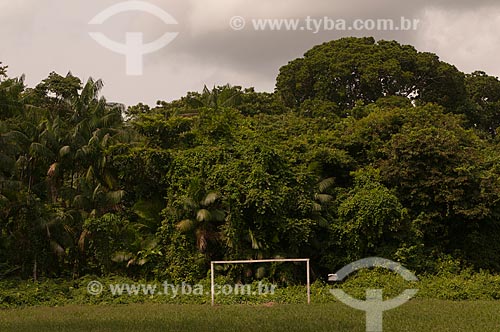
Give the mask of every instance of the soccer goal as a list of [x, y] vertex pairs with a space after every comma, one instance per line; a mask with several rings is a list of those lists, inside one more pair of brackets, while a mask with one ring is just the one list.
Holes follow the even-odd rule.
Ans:
[[261, 263], [284, 262], [306, 262], [306, 278], [307, 286], [306, 290], [307, 294], [307, 303], [310, 304], [310, 258], [299, 258], [293, 259], [287, 258], [289, 259], [271, 259], [249, 260], [239, 260], [217, 261], [211, 261], [211, 302], [212, 306], [215, 305], [215, 285], [214, 281], [215, 275], [214, 265], [219, 264], [242, 264]]

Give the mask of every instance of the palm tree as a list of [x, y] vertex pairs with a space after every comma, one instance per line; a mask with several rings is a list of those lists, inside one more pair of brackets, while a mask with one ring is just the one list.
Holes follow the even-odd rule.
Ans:
[[0, 82], [3, 80], [1, 79], [7, 77], [7, 73], [6, 73], [8, 66], [2, 66], [2, 62], [0, 62]]
[[217, 227], [226, 219], [226, 212], [222, 209], [221, 196], [215, 192], [210, 192], [204, 195], [199, 189], [194, 195], [183, 200], [183, 214], [188, 216], [176, 224], [177, 229], [182, 232], [194, 234], [196, 241], [196, 246], [201, 253], [208, 253], [208, 249], [209, 243], [220, 239], [220, 231]]
[[328, 189], [335, 183], [334, 177], [329, 177], [331, 178], [326, 178], [320, 181], [316, 186], [316, 192], [314, 193], [313, 210], [314, 213], [320, 213], [323, 209], [324, 205], [325, 205], [331, 201], [334, 197], [327, 193]]
[[10, 118], [16, 116], [23, 107], [21, 94], [22, 94], [25, 88], [24, 83], [24, 75], [17, 78], [7, 78], [6, 70], [7, 68], [6, 66], [2, 66], [0, 61], [0, 120]]
[[[119, 210], [124, 194], [108, 166], [107, 150], [115, 143], [128, 140], [127, 131], [123, 128], [122, 109], [119, 105], [109, 105], [104, 98], [99, 98], [102, 82], [89, 79], [83, 87], [78, 79], [69, 74], [65, 77], [53, 74], [33, 90], [24, 90], [23, 78], [2, 80], [5, 76], [5, 68], [0, 65], [0, 152], [0, 216], [7, 224], [12, 242], [21, 243], [31, 254], [17, 260], [24, 265], [29, 261], [33, 266], [33, 276], [35, 280], [43, 262], [39, 259], [48, 257], [42, 253], [49, 249], [58, 256], [70, 254], [74, 257], [75, 267], [78, 263], [78, 242], [85, 239], [82, 223], [90, 216], [99, 216], [107, 212]], [[2, 120], [8, 118], [8, 123]]]
[[[54, 107], [50, 107], [47, 111], [33, 107], [33, 113], [40, 118], [32, 122], [40, 124], [35, 128], [30, 128], [29, 132], [34, 133], [27, 158], [28, 166], [30, 161], [43, 161], [36, 166], [43, 171], [43, 179], [36, 179], [45, 183], [52, 206], [53, 213], [46, 228], [48, 237], [51, 241], [51, 245], [56, 252], [65, 251], [61, 241], [54, 241], [49, 227], [61, 227], [65, 232], [64, 238], [73, 238], [71, 242], [65, 241], [66, 247], [70, 246], [70, 252], [74, 263], [74, 272], [76, 273], [81, 260], [87, 234], [83, 227], [84, 221], [90, 217], [99, 217], [108, 212], [120, 210], [124, 191], [118, 188], [117, 181], [109, 169], [108, 164], [107, 149], [113, 144], [125, 140], [127, 136], [122, 124], [121, 108], [108, 105], [105, 99], [98, 96], [103, 82], [89, 79], [84, 86], [80, 94], [70, 94], [62, 98], [58, 98]], [[61, 105], [66, 105], [64, 113], [60, 113]]]
[[239, 87], [233, 87], [228, 84], [223, 86], [215, 87], [210, 91], [205, 85], [201, 95], [194, 95], [189, 97], [187, 101], [189, 106], [193, 108], [209, 108], [215, 110], [226, 107], [235, 107], [241, 104], [241, 99], [242, 93]]

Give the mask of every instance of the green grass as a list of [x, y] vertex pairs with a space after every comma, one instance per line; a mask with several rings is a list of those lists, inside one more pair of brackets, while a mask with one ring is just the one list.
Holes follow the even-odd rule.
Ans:
[[[213, 307], [205, 305], [139, 304], [117, 305], [71, 305], [60, 307], [31, 307], [0, 310], [0, 331], [30, 332], [77, 331], [110, 331], [117, 332], [128, 331], [161, 332], [190, 331], [243, 331], [247, 332], [284, 331], [288, 332], [299, 331], [365, 331], [364, 313], [336, 303], [306, 305], [302, 304], [278, 305], [225, 305]], [[384, 331], [440, 331], [464, 331], [473, 332], [500, 331], [500, 301], [464, 301], [460, 302], [437, 300], [413, 300], [398, 308], [384, 313]]]

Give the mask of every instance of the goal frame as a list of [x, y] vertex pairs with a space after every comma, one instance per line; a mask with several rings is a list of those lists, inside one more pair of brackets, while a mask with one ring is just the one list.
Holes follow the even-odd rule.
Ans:
[[215, 304], [215, 286], [214, 282], [215, 278], [215, 274], [214, 265], [219, 264], [219, 265], [226, 264], [240, 264], [261, 263], [284, 262], [306, 262], [307, 296], [307, 304], [310, 304], [310, 258], [284, 258], [282, 259], [270, 259], [248, 260], [238, 260], [216, 261], [211, 261], [211, 305], [214, 306]]

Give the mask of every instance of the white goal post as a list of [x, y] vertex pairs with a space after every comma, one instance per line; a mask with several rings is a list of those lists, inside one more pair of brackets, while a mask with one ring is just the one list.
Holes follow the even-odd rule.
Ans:
[[295, 259], [271, 259], [249, 260], [239, 260], [217, 261], [211, 261], [211, 306], [215, 305], [215, 294], [214, 273], [215, 275], [214, 266], [216, 264], [238, 264], [261, 263], [284, 262], [306, 262], [307, 296], [307, 303], [310, 304], [310, 258], [297, 258]]

